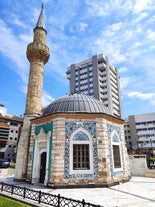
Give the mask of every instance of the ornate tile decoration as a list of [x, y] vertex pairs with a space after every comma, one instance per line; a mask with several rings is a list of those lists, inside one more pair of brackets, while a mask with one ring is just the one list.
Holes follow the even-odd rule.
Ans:
[[[107, 124], [108, 132], [108, 142], [110, 154], [109, 160], [110, 158], [110, 169], [112, 177], [117, 176], [123, 175], [125, 173], [124, 170], [124, 158], [123, 153], [122, 146], [120, 141], [122, 140], [121, 134], [121, 130], [120, 127], [115, 126], [113, 125]], [[122, 168], [120, 168], [120, 172], [117, 168], [117, 171], [114, 170], [113, 165], [112, 146], [111, 148], [112, 144], [111, 142], [114, 142], [119, 143], [120, 151], [122, 159], [121, 165], [122, 163]]]
[[[78, 123], [72, 122], [66, 122], [65, 127], [65, 157], [64, 174], [64, 178], [69, 179], [74, 179], [93, 178], [93, 179], [98, 177], [98, 160], [97, 147], [96, 128], [96, 123], [94, 122], [76, 122]], [[82, 142], [87, 141], [91, 142], [92, 144], [93, 167], [93, 173], [77, 173], [79, 174], [70, 173], [70, 159], [72, 159], [70, 156], [70, 138], [73, 132], [79, 128], [82, 128], [89, 132], [89, 133], [91, 136], [92, 137], [88, 137], [88, 135], [81, 131], [81, 130], [74, 135], [73, 140], [76, 141], [78, 141], [77, 140]]]
[[119, 127], [113, 125], [107, 124], [108, 130], [108, 137], [111, 136], [111, 135], [114, 131], [116, 135], [117, 134], [120, 140], [121, 140], [121, 132], [120, 127]]
[[112, 141], [115, 142], [119, 143], [119, 140], [118, 135], [117, 137], [115, 133], [112, 137]]
[[81, 140], [81, 141], [85, 140], [89, 140], [89, 137], [83, 132], [81, 131], [76, 134], [75, 135], [73, 139], [74, 140]]
[[70, 138], [71, 134], [77, 129], [81, 127], [85, 129], [91, 134], [93, 138], [96, 138], [96, 123], [94, 122], [75, 122], [77, 123], [71, 122], [67, 122], [65, 128], [66, 126], [66, 138]]
[[47, 134], [49, 131], [52, 131], [53, 127], [52, 123], [48, 123], [44, 124], [35, 126], [35, 135], [38, 135], [40, 132], [41, 128], [43, 128], [45, 133]]

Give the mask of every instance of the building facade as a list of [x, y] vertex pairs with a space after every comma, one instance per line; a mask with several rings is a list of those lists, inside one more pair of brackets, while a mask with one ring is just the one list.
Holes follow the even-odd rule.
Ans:
[[110, 114], [116, 116], [116, 117], [120, 117], [122, 116], [120, 91], [119, 80], [118, 72], [116, 68], [111, 64], [108, 58], [102, 54], [98, 55], [96, 55], [91, 58], [87, 60], [85, 60], [76, 64], [72, 64], [67, 70], [66, 75], [67, 73], [67, 79], [69, 80], [70, 88], [70, 93], [83, 93], [92, 96], [97, 99], [101, 101], [108, 109], [109, 107]]
[[30, 136], [30, 140], [27, 170], [27, 175], [26, 179], [33, 183], [42, 183], [53, 188], [84, 187], [97, 187], [102, 186], [106, 187], [130, 180], [130, 174], [129, 161], [126, 147], [125, 145], [123, 120], [107, 114], [106, 107], [98, 100], [83, 94], [70, 94], [53, 101], [44, 111], [41, 117], [36, 118], [30, 121], [32, 124]]
[[125, 119], [124, 129], [125, 131], [125, 136], [126, 142], [129, 148], [138, 149], [144, 149], [149, 150], [147, 149], [151, 148], [155, 149], [155, 113], [149, 113], [147, 114], [142, 114], [129, 116], [129, 117]]
[[17, 147], [21, 131], [23, 123], [23, 121], [22, 117], [18, 117], [12, 116], [13, 117], [7, 116], [0, 116], [0, 158], [3, 159], [3, 158], [7, 159], [12, 162], [15, 162], [16, 160], [16, 155]]

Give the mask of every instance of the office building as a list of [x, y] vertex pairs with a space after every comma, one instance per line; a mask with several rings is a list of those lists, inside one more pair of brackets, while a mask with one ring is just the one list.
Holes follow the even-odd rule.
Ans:
[[19, 137], [21, 132], [21, 128], [23, 123], [23, 121], [22, 117], [17, 117], [13, 116], [11, 117], [6, 115], [4, 116], [0, 116], [0, 159], [4, 159], [3, 158], [7, 159], [12, 162], [15, 162], [16, 160], [16, 153], [18, 142]]
[[125, 132], [125, 137], [127, 145], [129, 148], [138, 149], [144, 149], [148, 150], [150, 148], [154, 148], [155, 150], [155, 113], [147, 113], [149, 114], [144, 114], [134, 115], [127, 117], [125, 120], [124, 128]]
[[117, 69], [111, 64], [108, 58], [102, 54], [98, 55], [96, 55], [91, 58], [78, 63], [72, 65], [68, 67], [66, 74], [70, 84], [70, 93], [81, 93], [92, 96], [97, 99], [101, 101], [104, 105], [105, 106], [109, 108], [110, 114], [120, 118], [122, 116], [121, 113], [121, 100], [120, 93], [119, 78]]

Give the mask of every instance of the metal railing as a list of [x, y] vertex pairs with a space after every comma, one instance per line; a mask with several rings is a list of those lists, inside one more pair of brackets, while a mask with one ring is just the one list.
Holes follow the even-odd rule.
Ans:
[[21, 197], [25, 199], [29, 199], [35, 201], [40, 204], [42, 203], [43, 204], [49, 205], [55, 207], [103, 207], [103, 206], [92, 204], [87, 202], [86, 203], [84, 199], [81, 201], [68, 198], [66, 198], [59, 195], [61, 194], [56, 195], [48, 194], [50, 193], [45, 193], [41, 191], [38, 191], [26, 188], [27, 187], [22, 187], [9, 184], [2, 182], [0, 182], [0, 189], [2, 192], [6, 192], [11, 194], [12, 195], [20, 196]]

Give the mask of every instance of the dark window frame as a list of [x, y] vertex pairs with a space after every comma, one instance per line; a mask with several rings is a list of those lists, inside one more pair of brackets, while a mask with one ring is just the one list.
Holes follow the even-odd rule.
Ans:
[[113, 144], [112, 146], [113, 152], [113, 159], [114, 167], [115, 169], [120, 168], [121, 168], [121, 161], [120, 150], [120, 146], [118, 145]]
[[73, 144], [73, 170], [90, 170], [90, 149], [89, 144]]

